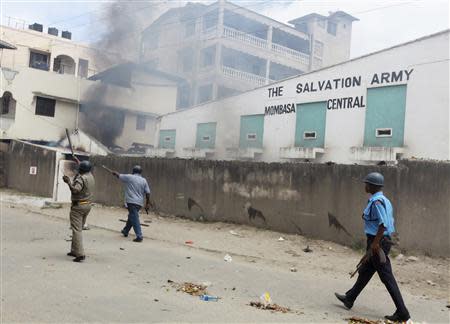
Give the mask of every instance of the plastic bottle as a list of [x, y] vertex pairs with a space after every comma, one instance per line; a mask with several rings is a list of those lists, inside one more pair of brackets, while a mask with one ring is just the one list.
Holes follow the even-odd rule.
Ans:
[[220, 298], [216, 296], [206, 295], [203, 295], [199, 296], [201, 300], [206, 301], [213, 301], [217, 302], [219, 299]]

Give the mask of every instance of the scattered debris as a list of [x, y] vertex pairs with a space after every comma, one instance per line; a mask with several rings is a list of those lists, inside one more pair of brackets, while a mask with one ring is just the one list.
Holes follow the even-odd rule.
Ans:
[[250, 302], [250, 306], [258, 308], [258, 309], [269, 310], [273, 312], [279, 312], [286, 313], [291, 312], [291, 309], [286, 307], [281, 306], [276, 304], [269, 304], [265, 305], [264, 303], [260, 302]]
[[118, 249], [122, 250], [126, 250], [124, 248], [121, 247]]
[[154, 302], [159, 302], [159, 300], [158, 299], [154, 299]]
[[220, 297], [216, 296], [206, 295], [200, 295], [200, 299], [204, 301], [211, 301], [218, 302], [218, 301]]
[[333, 249], [331, 246], [327, 248], [330, 250], [334, 250]]
[[230, 234], [236, 236], [241, 237], [243, 236], [233, 230], [230, 230], [229, 232]]
[[310, 246], [308, 245], [306, 245], [308, 246], [304, 249], [302, 250], [306, 253], [310, 253], [314, 251], [308, 247]]
[[224, 257], [224, 261], [228, 262], [232, 262], [232, 257], [228, 254], [227, 253]]
[[297, 269], [295, 267], [291, 267], [290, 270], [292, 272], [297, 272]]
[[185, 258], [187, 259], [191, 259], [191, 257], [189, 256], [187, 257]]
[[347, 320], [349, 324], [377, 324], [390, 323], [390, 321], [384, 322], [386, 321], [370, 320], [368, 319], [355, 316], [345, 319]]
[[450, 304], [449, 304], [447, 305], [445, 306], [450, 309]]
[[417, 257], [411, 256], [407, 258], [406, 261], [409, 262], [415, 262], [419, 260]]
[[396, 256], [395, 259], [395, 260], [399, 261], [404, 259], [404, 255], [402, 254], [400, 254]]
[[434, 286], [438, 285], [430, 280], [428, 280], [426, 281], [428, 285]]
[[268, 292], [265, 292], [264, 294], [260, 296], [260, 299], [263, 303], [265, 305], [271, 304], [272, 302], [270, 295]]
[[[237, 289], [234, 287], [233, 286], [232, 291], [235, 291]], [[446, 306], [449, 307], [449, 305]]]
[[168, 280], [168, 283], [172, 284], [173, 287], [177, 289], [177, 291], [181, 291], [191, 295], [194, 296], [206, 295], [208, 294], [206, 286], [201, 284], [196, 284], [188, 282], [185, 282], [181, 284], [173, 282], [172, 280]]
[[145, 223], [152, 223], [152, 220], [144, 220]]
[[284, 241], [286, 240], [282, 237], [281, 237], [277, 240], [280, 241]]
[[192, 245], [194, 242], [192, 240], [189, 240], [185, 241], [185, 244]]

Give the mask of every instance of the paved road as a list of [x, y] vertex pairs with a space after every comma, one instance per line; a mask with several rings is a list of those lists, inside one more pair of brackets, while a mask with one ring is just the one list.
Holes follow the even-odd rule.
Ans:
[[[122, 237], [116, 232], [97, 228], [85, 232], [85, 242], [88, 259], [84, 264], [75, 264], [65, 254], [69, 248], [69, 242], [65, 241], [69, 232], [67, 221], [50, 217], [20, 209], [3, 207], [1, 215], [2, 301], [2, 319], [4, 323], [13, 322], [206, 322], [344, 322], [344, 318], [354, 315], [378, 318], [384, 314], [393, 312], [388, 294], [377, 283], [371, 284], [351, 313], [344, 309], [334, 300], [333, 291], [343, 291], [349, 284], [318, 273], [299, 272], [293, 273], [276, 265], [254, 263], [235, 257], [231, 263], [224, 262], [223, 255], [160, 241], [146, 240], [140, 245]], [[449, 316], [444, 301], [426, 300], [406, 294], [406, 300], [416, 320], [431, 322], [449, 322]], [[177, 291], [167, 284], [168, 279], [178, 282], [211, 282], [209, 293], [223, 297], [218, 303], [201, 301], [197, 298]], [[252, 300], [258, 300], [258, 296], [266, 290], [270, 292], [274, 302], [305, 314], [279, 314], [255, 309], [247, 305]]]

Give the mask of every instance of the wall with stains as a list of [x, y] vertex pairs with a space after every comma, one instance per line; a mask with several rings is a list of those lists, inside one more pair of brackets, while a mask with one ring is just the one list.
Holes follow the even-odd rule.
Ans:
[[99, 167], [103, 164], [122, 173], [129, 173], [133, 165], [140, 164], [152, 190], [152, 197], [158, 211], [197, 220], [231, 222], [250, 225], [282, 232], [303, 234], [308, 237], [329, 240], [349, 245], [364, 240], [361, 215], [367, 199], [361, 179], [369, 172], [377, 170], [382, 172], [386, 179], [385, 193], [392, 200], [396, 213], [396, 222], [400, 240], [400, 247], [409, 250], [417, 250], [435, 255], [450, 255], [448, 238], [450, 213], [450, 163], [403, 161], [396, 167], [377, 167], [371, 166], [303, 163], [299, 164], [287, 163], [266, 163], [172, 159], [160, 159], [121, 157], [94, 157], [97, 187], [96, 200], [101, 203], [115, 205], [123, 204], [122, 188], [118, 180]]

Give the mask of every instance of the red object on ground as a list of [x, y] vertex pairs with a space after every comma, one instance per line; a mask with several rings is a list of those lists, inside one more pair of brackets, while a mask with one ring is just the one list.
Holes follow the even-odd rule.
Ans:
[[195, 243], [191, 240], [187, 240], [189, 241], [185, 241], [185, 244], [191, 244]]

